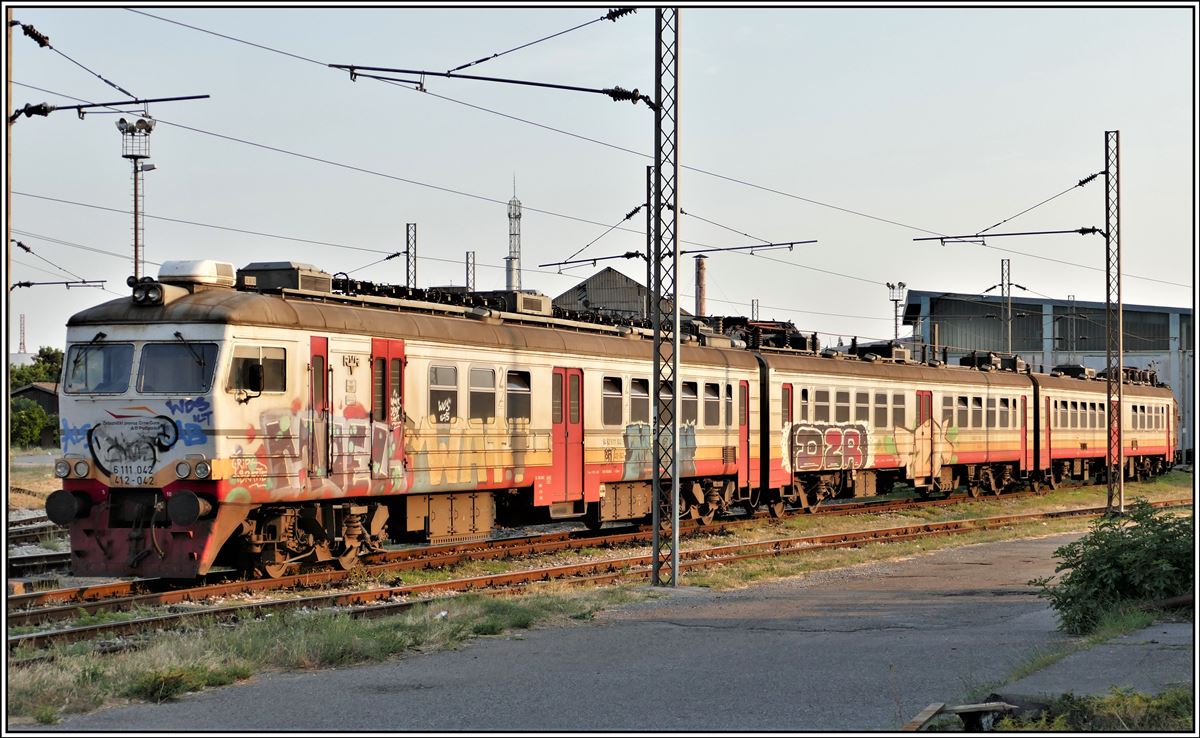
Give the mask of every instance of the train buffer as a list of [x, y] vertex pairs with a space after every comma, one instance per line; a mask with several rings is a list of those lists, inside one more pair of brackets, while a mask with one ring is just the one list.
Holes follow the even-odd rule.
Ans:
[[957, 715], [962, 721], [964, 730], [975, 732], [990, 730], [1000, 717], [1018, 710], [1018, 706], [999, 701], [947, 707], [944, 703], [933, 703], [926, 707], [911, 720], [903, 726], [902, 731], [920, 731], [937, 716], [952, 714]]

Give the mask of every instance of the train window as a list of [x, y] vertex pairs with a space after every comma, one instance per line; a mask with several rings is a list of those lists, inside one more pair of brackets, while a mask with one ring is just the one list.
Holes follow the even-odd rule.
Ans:
[[[580, 422], [581, 410], [581, 400], [580, 375], [573, 373], [568, 378], [568, 417], [569, 423], [575, 424]], [[526, 379], [526, 384], [528, 384], [528, 373], [510, 372], [510, 377], [514, 374], [524, 374]], [[525, 418], [529, 417], [528, 403], [527, 405]], [[528, 392], [525, 397], [528, 398]]]
[[326, 402], [326, 387], [325, 389], [326, 378], [325, 357], [321, 355], [314, 355], [312, 358], [312, 400], [313, 406], [319, 409], [324, 409]]
[[[526, 371], [508, 371], [506, 379], [506, 416], [509, 422], [517, 420], [529, 421], [531, 417], [531, 380], [530, 373]], [[578, 375], [571, 375], [571, 384], [574, 389], [574, 396], [570, 410], [571, 419], [572, 423], [578, 422]]]
[[1010, 427], [1009, 414], [1009, 398], [999, 398], [998, 426], [1002, 428], [1006, 428]]
[[1079, 403], [1075, 401], [1070, 402], [1071, 426], [1073, 428], [1081, 427], [1080, 418]]
[[110, 393], [123, 392], [128, 388], [133, 358], [133, 344], [102, 344], [92, 343], [72, 346], [69, 350], [66, 362], [66, 378], [64, 391], [68, 393]]
[[835, 422], [840, 423], [845, 423], [849, 422], [850, 416], [850, 392], [846, 391], [838, 391], [835, 393], [836, 399]]
[[792, 420], [792, 388], [789, 384], [782, 387], [782, 421], [785, 426], [791, 424]]
[[623, 425], [622, 412], [623, 398], [622, 379], [613, 377], [604, 377], [602, 384], [602, 421], [604, 425]]
[[496, 393], [495, 370], [488, 368], [471, 368], [470, 373], [469, 400], [469, 418], [487, 423], [494, 422], [496, 414]]
[[1058, 426], [1061, 428], [1069, 427], [1068, 412], [1068, 403], [1065, 401], [1059, 401], [1056, 403], [1058, 406]]
[[136, 387], [139, 392], [192, 394], [207, 391], [211, 385], [216, 363], [217, 347], [215, 343], [188, 343], [149, 343], [142, 348]]
[[282, 348], [240, 345], [234, 347], [231, 368], [226, 387], [227, 391], [246, 390], [245, 381], [248, 375], [248, 366], [252, 364], [261, 364], [263, 368], [263, 392], [284, 392], [286, 387], [286, 351]]
[[807, 422], [809, 418], [809, 390], [806, 388], [802, 388], [800, 392], [800, 412], [799, 417], [802, 422]]
[[943, 395], [942, 400], [942, 423], [946, 426], [950, 426], [954, 425], [954, 397], [949, 395]]
[[689, 422], [695, 424], [698, 419], [698, 387], [696, 382], [681, 382], [681, 391], [680, 421], [685, 423]]
[[637, 422], [648, 423], [650, 418], [649, 411], [649, 381], [646, 379], [632, 379], [630, 388], [631, 400], [631, 413], [630, 422]]
[[986, 427], [991, 428], [996, 427], [996, 398], [988, 397], [986, 405]]
[[721, 420], [721, 397], [720, 384], [716, 383], [706, 383], [704, 400], [705, 404], [705, 426], [716, 427], [720, 426]]
[[874, 406], [875, 420], [874, 425], [879, 428], [884, 429], [889, 428], [888, 419], [888, 401], [887, 394], [883, 393], [876, 393], [874, 396]]
[[900, 393], [896, 393], [892, 395], [892, 422], [893, 426], [902, 427], [906, 427], [906, 399], [904, 395]]
[[390, 376], [389, 381], [390, 393], [389, 412], [390, 416], [389, 420], [393, 424], [401, 424], [404, 419], [402, 400], [403, 391], [402, 382], [402, 374], [403, 360], [395, 358], [390, 360]]
[[457, 417], [458, 388], [457, 383], [457, 368], [452, 366], [431, 366], [429, 372], [429, 410], [435, 424], [447, 424]]
[[814, 407], [814, 422], [821, 422], [828, 423], [830, 419], [829, 396], [829, 390], [815, 390]]
[[386, 417], [385, 389], [386, 371], [386, 359], [377, 357], [372, 364], [372, 419], [377, 422], [383, 422]]
[[957, 396], [957, 423], [958, 427], [963, 428], [969, 427], [969, 398], [965, 396]]
[[982, 397], [975, 396], [971, 398], [971, 427], [976, 428], [983, 428], [983, 406]]
[[1088, 403], [1084, 403], [1083, 408], [1085, 411], [1085, 418], [1083, 424], [1084, 427], [1089, 428], [1096, 428], [1096, 405], [1093, 401]]
[[727, 383], [725, 400], [726, 404], [726, 425], [731, 427], [734, 423], [734, 410], [732, 385]]
[[870, 400], [869, 393], [865, 392], [858, 392], [855, 397], [854, 418], [856, 422], [861, 422], [866, 424], [870, 424]]
[[554, 372], [552, 382], [552, 396], [551, 400], [552, 418], [552, 423], [555, 424], [561, 423], [563, 419], [562, 406], [562, 375]]

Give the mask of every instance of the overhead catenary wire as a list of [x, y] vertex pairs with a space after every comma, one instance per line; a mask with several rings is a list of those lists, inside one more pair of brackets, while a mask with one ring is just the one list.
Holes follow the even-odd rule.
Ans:
[[66, 269], [36, 253], [30, 247], [18, 240], [10, 238], [10, 242], [14, 243], [21, 249], [33, 256], [48, 264], [56, 269], [60, 272], [80, 280], [85, 279], [80, 275]]
[[[911, 230], [944, 237], [946, 235], [935, 231], [825, 202], [692, 166], [681, 165], [680, 168], [807, 203]], [[536, 127], [652, 160], [652, 155], [557, 128], [482, 106], [424, 90], [416, 90], [422, 94]], [[161, 21], [177, 25], [263, 50], [279, 54], [328, 68], [325, 64], [316, 60], [228, 35], [219, 33], [134, 9], [127, 10]], [[985, 243], [982, 247], [1003, 252], [1094, 271], [1106, 271], [1105, 269], [1016, 250], [1004, 248]], [[1146, 280], [1174, 286], [1192, 288], [1192, 286], [1175, 282], [1126, 273], [1126, 277]], [[410, 90], [415, 89], [404, 85], [396, 85]], [[1087, 183], [1083, 180], [1077, 186]]]
[[975, 235], [983, 235], [988, 231], [1012, 220], [1054, 200], [1074, 190], [1085, 186], [1104, 172], [1099, 172], [1088, 176], [1080, 180], [1075, 184], [1059, 193], [1048, 198], [1014, 215], [1004, 219], [980, 231]]
[[627, 14], [636, 12], [636, 8], [617, 8], [611, 10], [603, 16], [567, 29], [521, 45], [511, 49], [493, 54], [458, 66], [447, 71], [451, 73], [489, 61], [508, 54], [552, 39], [583, 28], [604, 20], [614, 21]]

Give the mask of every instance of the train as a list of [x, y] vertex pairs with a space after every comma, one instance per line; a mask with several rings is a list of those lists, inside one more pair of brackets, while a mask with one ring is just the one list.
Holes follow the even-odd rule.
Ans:
[[[532, 292], [470, 293], [369, 283], [295, 262], [254, 262], [245, 267], [204, 259], [165, 262], [156, 278], [129, 278], [130, 294], [81, 311], [69, 318], [60, 393], [61, 456], [53, 467], [62, 484], [45, 502], [49, 519], [69, 527], [71, 569], [76, 575], [197, 578], [224, 566], [271, 578], [321, 561], [345, 568], [394, 541], [463, 542], [483, 540], [501, 527], [574, 520], [595, 528], [609, 522], [646, 520], [655, 506], [651, 413], [653, 333], [644, 321], [601, 313], [577, 314], [555, 309], [548, 297]], [[1053, 486], [1066, 479], [1101, 480], [1107, 472], [1107, 388], [1089, 369], [1035, 373], [1018, 357], [976, 353], [955, 366], [927, 355], [918, 360], [897, 344], [833, 351], [785, 322], [688, 317], [680, 326], [677, 464], [680, 478], [680, 517], [709, 524], [716, 515], [813, 508], [830, 499], [880, 496], [903, 484], [926, 496], [965, 488], [974, 496]], [[1131, 479], [1160, 474], [1172, 466], [1179, 418], [1174, 394], [1149, 371], [1122, 369], [1125, 475]]]

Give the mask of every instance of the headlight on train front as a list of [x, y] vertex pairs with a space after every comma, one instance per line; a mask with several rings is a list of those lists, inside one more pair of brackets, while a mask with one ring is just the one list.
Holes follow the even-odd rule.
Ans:
[[133, 290], [133, 301], [137, 304], [142, 304], [145, 302], [147, 295], [147, 287], [142, 284], [138, 284]]
[[69, 462], [64, 459], [60, 459], [55, 462], [54, 469], [55, 476], [62, 478], [66, 478], [70, 473], [71, 468]]
[[175, 473], [179, 479], [185, 479], [190, 475], [191, 471], [190, 464], [186, 461], [179, 461], [175, 466]]
[[209, 477], [211, 472], [211, 468], [209, 463], [205, 461], [196, 462], [195, 469], [195, 474], [197, 478], [205, 479]]
[[83, 460], [79, 460], [72, 466], [77, 477], [86, 477], [89, 471], [89, 466], [87, 462]]

